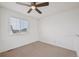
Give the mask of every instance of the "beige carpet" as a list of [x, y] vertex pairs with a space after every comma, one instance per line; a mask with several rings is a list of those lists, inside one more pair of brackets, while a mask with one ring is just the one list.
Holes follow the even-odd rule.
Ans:
[[77, 56], [75, 51], [70, 50], [62, 48], [55, 46], [45, 43], [41, 42], [37, 41], [39, 42], [35, 42], [21, 47], [14, 49], [8, 51], [0, 54], [0, 56], [7, 57], [76, 57]]

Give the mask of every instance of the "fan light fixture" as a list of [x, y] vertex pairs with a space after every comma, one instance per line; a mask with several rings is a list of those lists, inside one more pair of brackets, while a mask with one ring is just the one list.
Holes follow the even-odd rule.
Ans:
[[34, 11], [36, 8], [35, 6], [31, 6], [31, 7]]

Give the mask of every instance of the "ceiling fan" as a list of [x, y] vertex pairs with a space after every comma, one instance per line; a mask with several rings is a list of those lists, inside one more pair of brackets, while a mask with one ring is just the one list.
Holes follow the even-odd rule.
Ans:
[[50, 5], [49, 4], [49, 2], [39, 3], [41, 4], [36, 4], [36, 2], [31, 2], [31, 5], [25, 4], [26, 3], [16, 2], [18, 4], [30, 7], [30, 9], [26, 12], [29, 13], [33, 10], [36, 10], [39, 14], [43, 14], [42, 13], [38, 8], [38, 7], [42, 7]]

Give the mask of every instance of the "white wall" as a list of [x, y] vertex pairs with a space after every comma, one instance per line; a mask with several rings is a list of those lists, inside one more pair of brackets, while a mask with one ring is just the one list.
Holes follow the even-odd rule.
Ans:
[[[78, 34], [79, 34], [79, 9], [75, 9], [73, 10], [67, 11], [59, 13], [60, 14], [54, 14], [56, 15], [52, 14], [51, 16], [44, 18], [40, 20], [40, 30], [41, 38], [43, 39], [39, 40], [45, 42], [52, 44], [62, 47], [73, 50], [79, 50], [79, 45], [78, 47], [79, 43], [79, 38], [75, 35]], [[76, 45], [74, 44], [77, 43]]]
[[[0, 40], [1, 38], [1, 20], [0, 21]], [[0, 11], [0, 16], [1, 14], [1, 9]], [[1, 15], [0, 17], [1, 18]]]
[[[1, 30], [0, 28], [1, 32], [1, 36], [0, 43], [0, 52], [1, 52], [11, 49], [24, 45], [38, 40], [38, 31], [37, 33], [38, 29], [37, 31], [37, 25], [38, 21], [34, 19], [23, 14], [18, 13], [7, 9], [5, 8], [0, 8], [1, 13], [0, 14], [1, 18], [0, 16], [0, 22], [1, 28], [0, 26]], [[9, 30], [8, 21], [9, 17], [11, 17], [12, 16], [19, 17], [25, 19], [29, 22], [29, 27], [27, 32], [22, 34], [18, 34], [12, 35], [9, 34]]]

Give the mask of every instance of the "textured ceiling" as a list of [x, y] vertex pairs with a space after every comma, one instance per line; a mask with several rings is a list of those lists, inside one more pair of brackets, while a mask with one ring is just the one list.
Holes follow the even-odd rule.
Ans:
[[[30, 13], [28, 15], [27, 11], [29, 10], [29, 7], [21, 5], [19, 5], [14, 2], [0, 2], [0, 6], [3, 7], [16, 11], [20, 13], [22, 13], [28, 16], [33, 17], [37, 19], [39, 19], [49, 16], [54, 15], [58, 13], [64, 12], [70, 10], [76, 9], [79, 8], [79, 3], [77, 2], [51, 2], [50, 1], [49, 6], [37, 8], [41, 11], [42, 11], [42, 14], [40, 14], [34, 10]], [[24, 2], [22, 3], [30, 4], [30, 2]], [[39, 1], [38, 3], [40, 3]]]

